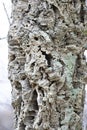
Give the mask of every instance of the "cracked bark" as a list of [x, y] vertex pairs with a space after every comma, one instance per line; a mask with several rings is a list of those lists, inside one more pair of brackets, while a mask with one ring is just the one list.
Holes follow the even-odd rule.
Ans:
[[13, 20], [8, 34], [9, 52], [9, 78], [11, 82], [12, 86], [12, 104], [14, 108], [15, 114], [15, 130], [82, 130], [82, 119], [83, 101], [84, 83], [82, 80], [85, 74], [86, 70], [85, 66], [85, 62], [83, 58], [84, 49], [84, 44], [86, 40], [86, 31], [84, 25], [87, 26], [85, 13], [84, 16], [84, 22], [81, 18], [81, 6], [85, 4], [79, 1], [70, 1], [66, 0], [62, 1], [58, 0], [12, 0], [13, 7], [12, 10], [12, 16]]

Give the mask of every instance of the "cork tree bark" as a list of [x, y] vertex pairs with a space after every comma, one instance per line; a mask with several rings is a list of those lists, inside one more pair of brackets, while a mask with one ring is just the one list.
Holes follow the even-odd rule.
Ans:
[[[14, 109], [15, 115], [15, 130], [82, 130], [82, 115], [83, 109], [84, 87], [84, 82], [86, 82], [86, 77], [83, 83], [83, 78], [86, 72], [85, 63], [83, 55], [84, 51], [87, 33], [86, 26], [87, 25], [86, 20], [85, 1], [75, 0], [16, 0], [12, 0], [12, 23], [8, 34], [9, 54], [9, 64], [8, 68], [9, 72], [9, 78], [11, 82], [12, 88], [12, 104]], [[86, 130], [86, 125], [83, 125], [84, 130]]]

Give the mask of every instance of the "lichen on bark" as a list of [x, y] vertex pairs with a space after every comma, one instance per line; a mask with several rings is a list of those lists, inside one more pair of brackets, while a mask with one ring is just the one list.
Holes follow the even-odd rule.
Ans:
[[58, 0], [13, 0], [12, 16], [13, 20], [10, 28], [8, 36], [9, 50], [9, 78], [11, 82], [12, 86], [12, 104], [14, 108], [15, 114], [15, 130], [82, 130], [82, 113], [83, 105], [82, 101], [84, 88], [84, 83], [82, 80], [85, 74], [85, 62], [83, 58], [84, 43], [86, 39], [84, 33], [83, 33], [85, 29], [84, 25], [87, 26], [85, 21], [86, 17], [84, 15], [84, 21], [81, 21], [80, 13], [81, 4], [85, 7], [85, 3], [81, 3], [80, 1]]

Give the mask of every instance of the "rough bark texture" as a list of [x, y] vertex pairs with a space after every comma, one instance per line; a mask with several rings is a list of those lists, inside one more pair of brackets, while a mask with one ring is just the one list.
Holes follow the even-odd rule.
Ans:
[[[23, 0], [12, 0], [13, 5], [12, 10], [12, 16], [13, 20], [10, 28], [8, 36], [9, 50], [9, 78], [11, 82], [12, 86], [12, 104], [14, 108], [15, 114], [15, 129], [18, 130], [82, 130], [82, 111], [83, 105], [82, 101], [84, 84], [82, 80], [84, 76], [86, 70], [84, 69], [85, 63], [83, 57], [83, 51], [86, 46], [84, 45], [86, 41], [87, 32], [86, 27], [86, 9], [84, 0]], [[86, 130], [86, 125], [84, 125], [84, 130]], [[86, 78], [84, 80], [86, 83]]]

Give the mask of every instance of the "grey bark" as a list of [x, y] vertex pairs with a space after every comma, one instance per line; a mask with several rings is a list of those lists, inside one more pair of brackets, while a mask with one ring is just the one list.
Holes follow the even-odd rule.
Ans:
[[87, 25], [86, 20], [85, 2], [78, 1], [60, 0], [13, 0], [12, 16], [13, 20], [10, 28], [8, 36], [9, 50], [9, 78], [11, 82], [12, 86], [12, 104], [14, 108], [15, 112], [15, 130], [82, 130], [82, 117], [84, 93], [84, 82], [86, 82], [86, 78], [82, 81], [86, 71], [85, 66], [85, 62], [83, 58], [83, 53], [85, 48], [85, 44], [87, 32], [85, 26]]

